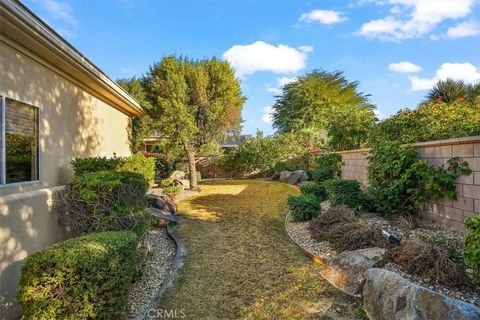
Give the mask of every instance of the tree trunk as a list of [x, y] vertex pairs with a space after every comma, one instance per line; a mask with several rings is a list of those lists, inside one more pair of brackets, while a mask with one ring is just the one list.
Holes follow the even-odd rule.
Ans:
[[190, 185], [190, 190], [196, 190], [197, 188], [197, 180], [196, 163], [195, 158], [196, 150], [186, 145], [184, 145], [185, 150], [187, 155], [189, 167]]

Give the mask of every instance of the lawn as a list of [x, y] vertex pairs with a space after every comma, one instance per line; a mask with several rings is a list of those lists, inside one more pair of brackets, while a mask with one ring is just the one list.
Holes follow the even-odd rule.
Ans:
[[345, 295], [333, 287], [320, 276], [316, 265], [311, 262], [288, 237], [284, 229], [284, 214], [288, 195], [299, 194], [298, 188], [285, 184], [262, 180], [238, 180], [234, 181], [209, 182], [201, 185], [202, 194], [179, 202], [179, 214], [181, 218], [181, 226], [178, 232], [187, 245], [187, 254], [172, 286], [165, 293], [158, 305], [158, 309], [183, 311], [188, 319], [355, 319], [359, 310], [356, 300]]

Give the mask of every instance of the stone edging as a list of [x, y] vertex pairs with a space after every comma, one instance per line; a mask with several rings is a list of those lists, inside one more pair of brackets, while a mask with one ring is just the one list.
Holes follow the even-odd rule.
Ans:
[[155, 308], [157, 303], [163, 295], [166, 289], [170, 286], [173, 281], [178, 270], [183, 264], [183, 258], [186, 252], [184, 243], [181, 241], [176, 232], [179, 222], [169, 222], [166, 228], [167, 234], [174, 243], [176, 248], [175, 256], [171, 267], [168, 273], [159, 289], [150, 303], [145, 309], [141, 315], [136, 319], [139, 320], [149, 319], [148, 311]]
[[463, 301], [454, 299], [421, 286], [406, 279], [394, 272], [376, 268], [376, 263], [382, 259], [385, 253], [385, 249], [375, 248], [370, 248], [351, 251], [341, 253], [328, 260], [310, 252], [295, 240], [290, 234], [287, 227], [287, 216], [285, 216], [285, 229], [289, 237], [302, 251], [307, 256], [320, 265], [319, 272], [324, 279], [337, 288], [345, 293], [363, 300], [363, 307], [370, 319], [377, 320], [411, 319], [413, 320], [428, 319], [447, 320], [451, 319], [468, 320], [480, 319], [480, 307]]

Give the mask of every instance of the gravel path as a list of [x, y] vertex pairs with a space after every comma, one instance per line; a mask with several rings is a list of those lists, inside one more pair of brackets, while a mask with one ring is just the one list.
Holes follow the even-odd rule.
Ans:
[[152, 256], [148, 260], [147, 264], [143, 271], [141, 278], [137, 280], [131, 289], [127, 300], [125, 320], [136, 319], [142, 314], [154, 298], [168, 273], [172, 265], [175, 254], [175, 246], [173, 242], [168, 236], [166, 232], [166, 228], [159, 228], [149, 232], [148, 236], [151, 247]]

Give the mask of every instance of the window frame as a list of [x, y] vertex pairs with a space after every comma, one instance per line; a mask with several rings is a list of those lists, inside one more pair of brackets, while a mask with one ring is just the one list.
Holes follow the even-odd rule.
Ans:
[[[40, 108], [36, 105], [30, 102], [20, 99], [11, 97], [7, 95], [0, 92], [0, 188], [35, 184], [39, 183], [41, 179], [41, 174], [40, 170], [41, 166], [40, 141]], [[6, 183], [6, 144], [5, 142], [6, 130], [5, 126], [6, 116], [5, 108], [7, 99], [13, 100], [27, 105], [37, 109], [37, 180], [24, 181], [18, 182]]]

